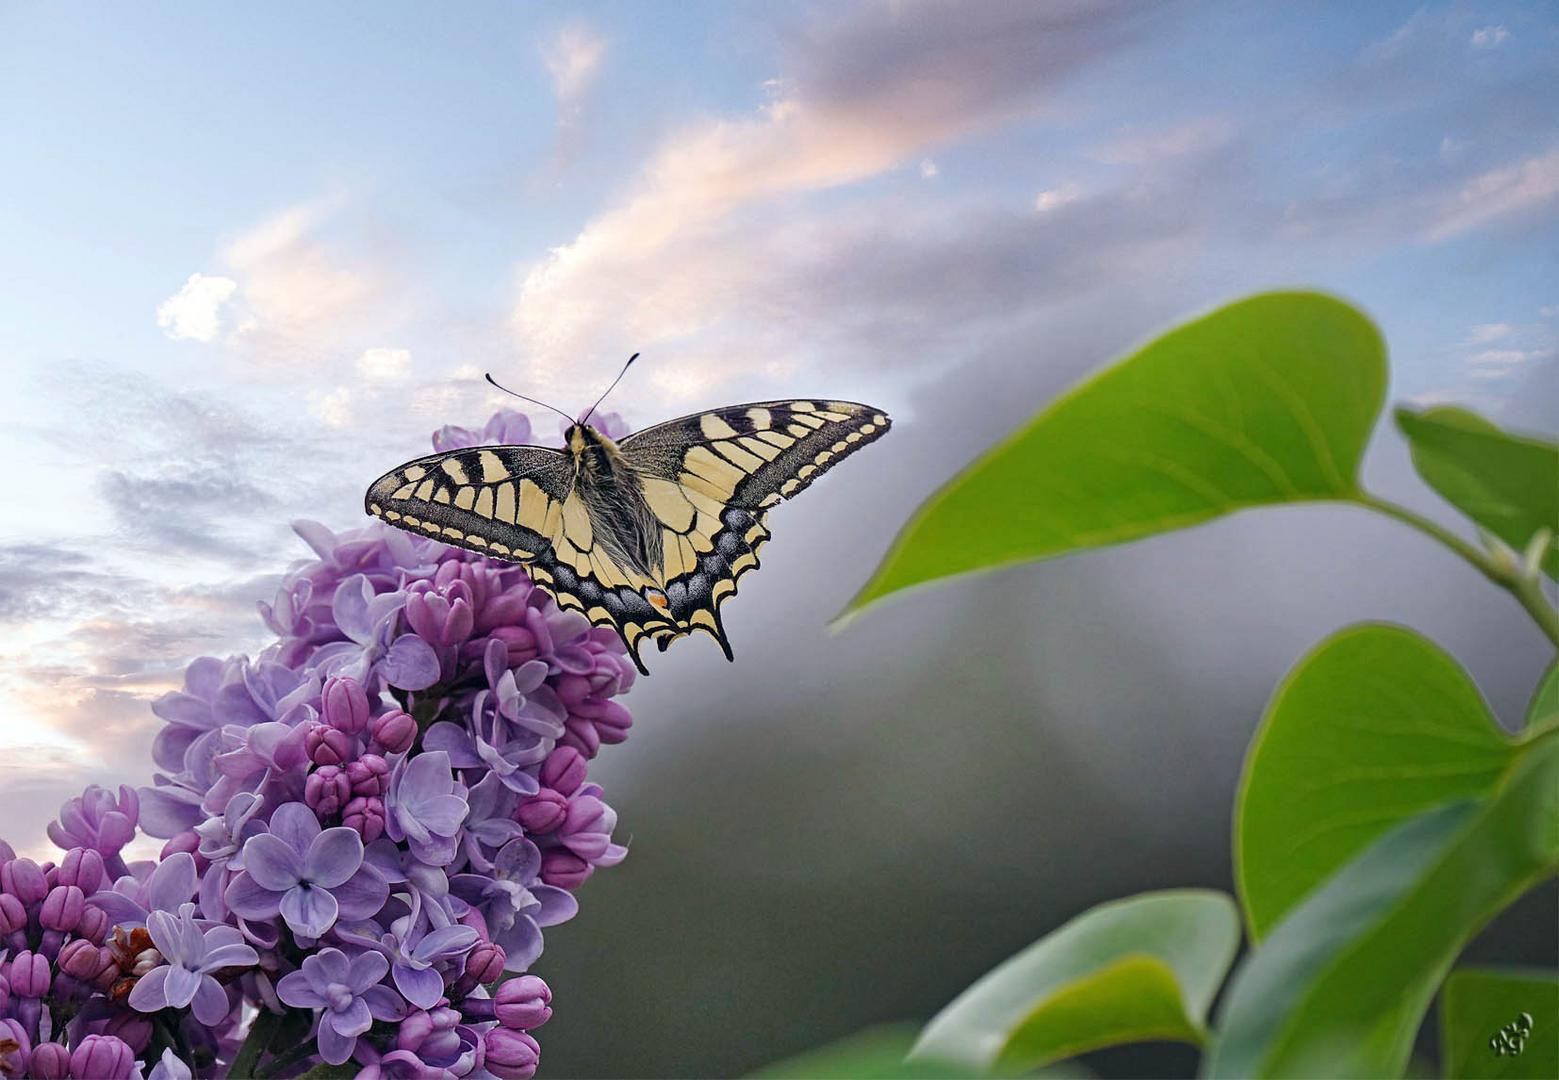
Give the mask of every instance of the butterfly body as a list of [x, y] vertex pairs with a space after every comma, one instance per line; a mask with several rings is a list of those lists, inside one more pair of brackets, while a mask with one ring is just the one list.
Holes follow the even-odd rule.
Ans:
[[407, 463], [375, 480], [365, 496], [365, 509], [395, 526], [506, 561], [523, 562], [533, 580], [566, 607], [580, 609], [594, 625], [614, 627], [643, 671], [637, 645], [648, 635], [663, 651], [674, 639], [699, 630], [714, 637], [729, 659], [733, 655], [720, 619], [720, 605], [735, 592], [740, 575], [758, 566], [758, 551], [768, 537], [767, 509], [794, 495], [838, 460], [886, 432], [891, 423], [882, 411], [854, 402], [794, 400], [731, 406], [669, 421], [617, 441], [585, 423], [569, 427], [562, 450], [532, 446], [487, 446], [437, 453]]

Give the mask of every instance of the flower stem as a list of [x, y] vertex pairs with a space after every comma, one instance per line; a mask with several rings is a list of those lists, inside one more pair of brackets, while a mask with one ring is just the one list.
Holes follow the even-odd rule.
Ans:
[[228, 1070], [228, 1076], [235, 1078], [252, 1078], [258, 1076], [257, 1063], [275, 1036], [283, 1019], [282, 1015], [262, 1008], [254, 1021], [246, 1038], [236, 1054]]
[[1507, 568], [1486, 553], [1442, 526], [1400, 505], [1369, 493], [1361, 493], [1354, 498], [1357, 503], [1393, 518], [1437, 540], [1458, 554], [1491, 581], [1510, 592], [1525, 609], [1552, 643], [1559, 647], [1559, 614], [1543, 595], [1537, 579], [1523, 574], [1519, 565]]

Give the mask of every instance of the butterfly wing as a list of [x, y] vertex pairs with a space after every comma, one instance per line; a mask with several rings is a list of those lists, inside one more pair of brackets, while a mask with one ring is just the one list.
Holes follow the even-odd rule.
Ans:
[[594, 535], [578, 492], [571, 457], [557, 450], [528, 446], [485, 446], [433, 454], [407, 463], [374, 481], [364, 498], [367, 511], [403, 529], [500, 559], [524, 563], [531, 578], [565, 607], [582, 611], [593, 625], [612, 625], [631, 648], [649, 627], [664, 628], [668, 617], [645, 598], [643, 587], [650, 584], [622, 571]]
[[634, 434], [620, 444], [621, 455], [641, 478], [647, 503], [663, 530], [665, 597], [673, 625], [651, 631], [662, 650], [677, 637], [698, 630], [714, 636], [729, 660], [733, 654], [720, 619], [720, 605], [737, 591], [739, 577], [759, 565], [758, 552], [770, 535], [765, 522], [767, 509], [799, 493], [832, 465], [888, 431], [891, 422], [879, 409], [848, 401], [790, 400], [731, 406], [678, 418]]

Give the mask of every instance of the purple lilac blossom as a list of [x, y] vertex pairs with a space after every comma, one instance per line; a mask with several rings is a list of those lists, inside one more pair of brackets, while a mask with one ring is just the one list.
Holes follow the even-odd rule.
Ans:
[[[381, 525], [340, 532], [302, 521], [294, 526], [314, 557], [292, 568], [260, 615], [277, 639], [254, 657], [199, 657], [151, 708], [164, 723], [151, 748], [158, 771], [147, 788], [88, 789], [65, 804], [48, 833], [66, 852], [58, 863], [33, 863], [0, 840], [0, 1076], [136, 1076], [172, 1080], [225, 1075], [252, 1028], [262, 1034], [288, 1010], [308, 1010], [314, 1040], [281, 1048], [258, 1046], [257, 1071], [284, 1075], [354, 1059], [363, 1077], [530, 1076], [540, 1053], [531, 1031], [551, 1015], [551, 991], [535, 973], [502, 984], [504, 973], [527, 972], [543, 952], [543, 930], [578, 911], [572, 889], [626, 853], [612, 838], [616, 817], [586, 773], [600, 747], [625, 739], [632, 718], [617, 700], [637, 674], [617, 635], [562, 609], [519, 568]], [[434, 438], [438, 449], [528, 441], [530, 422], [505, 409], [479, 431], [445, 427]], [[125, 861], [137, 834], [166, 840], [156, 860]], [[624, 427], [609, 415], [596, 422], [612, 435]]]

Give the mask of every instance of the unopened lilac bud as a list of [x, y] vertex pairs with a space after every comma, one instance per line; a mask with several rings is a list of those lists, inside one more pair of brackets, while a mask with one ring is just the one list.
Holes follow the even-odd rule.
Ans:
[[128, 1080], [136, 1074], [135, 1052], [128, 1043], [115, 1035], [86, 1035], [69, 1058], [71, 1075], [79, 1080]]
[[383, 757], [375, 754], [364, 754], [358, 760], [347, 763], [346, 775], [351, 785], [351, 793], [356, 796], [375, 796], [383, 793], [388, 783], [389, 766]]
[[585, 780], [589, 761], [576, 749], [569, 746], [559, 746], [545, 760], [540, 771], [540, 780], [543, 785], [556, 791], [565, 796], [571, 795]]
[[103, 944], [110, 928], [110, 919], [105, 911], [89, 903], [83, 911], [75, 931], [78, 936], [85, 938], [99, 945]]
[[85, 895], [90, 895], [98, 891], [105, 879], [105, 869], [101, 854], [93, 849], [74, 848], [65, 855], [59, 867], [56, 880], [58, 884], [77, 886]]
[[74, 885], [58, 885], [52, 889], [45, 899], [40, 912], [40, 923], [45, 929], [67, 932], [75, 929], [82, 915], [85, 905], [85, 897], [81, 889]]
[[535, 1075], [539, 1062], [540, 1047], [535, 1039], [525, 1032], [499, 1027], [490, 1030], [484, 1034], [485, 1062], [486, 1069], [501, 1080], [525, 1080]]
[[200, 836], [193, 830], [186, 830], [177, 834], [166, 842], [160, 852], [159, 859], [166, 859], [179, 852], [189, 853], [195, 857], [198, 866], [203, 865], [203, 856], [199, 855], [198, 850], [201, 840]]
[[466, 956], [463, 973], [454, 987], [458, 995], [467, 995], [479, 985], [488, 985], [503, 976], [507, 953], [501, 946], [489, 941], [479, 941]]
[[11, 990], [8, 978], [4, 975], [0, 973], [0, 1015], [4, 1015], [7, 1012], [11, 997]]
[[496, 1017], [504, 1027], [522, 1030], [527, 1030], [542, 1026], [551, 1016], [550, 1003], [552, 996], [549, 986], [541, 978], [531, 975], [523, 975], [506, 981], [499, 986], [494, 996]]
[[305, 739], [305, 745], [311, 760], [317, 765], [339, 765], [355, 756], [352, 737], [343, 731], [323, 724], [319, 724], [310, 729]]
[[26, 929], [28, 924], [28, 915], [26, 909], [22, 903], [16, 896], [6, 893], [0, 895], [0, 935], [8, 934]]
[[18, 858], [7, 863], [0, 870], [0, 885], [4, 891], [13, 895], [25, 906], [29, 907], [44, 898], [49, 888], [43, 871], [32, 859]]
[[391, 710], [373, 720], [371, 729], [374, 742], [387, 753], [396, 754], [409, 750], [415, 739], [417, 732], [417, 723], [413, 717], [401, 710]]
[[543, 854], [540, 872], [541, 879], [544, 883], [565, 889], [572, 890], [582, 884], [593, 872], [593, 867], [583, 859], [568, 850], [554, 850]]
[[343, 825], [360, 833], [365, 844], [372, 843], [383, 835], [385, 828], [386, 812], [383, 800], [377, 796], [353, 798], [346, 806], [343, 812]]
[[23, 950], [12, 959], [8, 976], [14, 996], [26, 998], [41, 998], [48, 993], [51, 982], [51, 969], [47, 958], [35, 952]]
[[83, 982], [93, 982], [110, 963], [110, 956], [106, 950], [84, 939], [77, 938], [66, 944], [61, 951], [58, 958], [58, 966], [61, 971]]
[[0, 1019], [0, 1076], [15, 1077], [28, 1075], [31, 1041], [27, 1033], [28, 1026], [24, 1021], [14, 1018]]
[[65, 1046], [55, 1042], [43, 1042], [33, 1049], [28, 1066], [28, 1075], [39, 1080], [65, 1080], [70, 1074], [70, 1052]]
[[545, 788], [536, 795], [523, 800], [518, 811], [518, 819], [528, 833], [537, 834], [551, 832], [565, 820], [568, 810], [568, 801], [565, 796], [549, 788]]
[[355, 735], [364, 731], [368, 726], [370, 710], [369, 701], [362, 685], [351, 677], [332, 677], [326, 681], [322, 695], [322, 713], [326, 724], [345, 733]]
[[151, 1017], [133, 1011], [125, 1010], [114, 1014], [102, 1025], [105, 1036], [117, 1038], [129, 1046], [134, 1053], [139, 1053], [150, 1044], [152, 1032]]
[[338, 813], [351, 797], [351, 786], [345, 771], [336, 765], [322, 765], [309, 774], [305, 782], [305, 792], [304, 799], [307, 805], [323, 818]]

